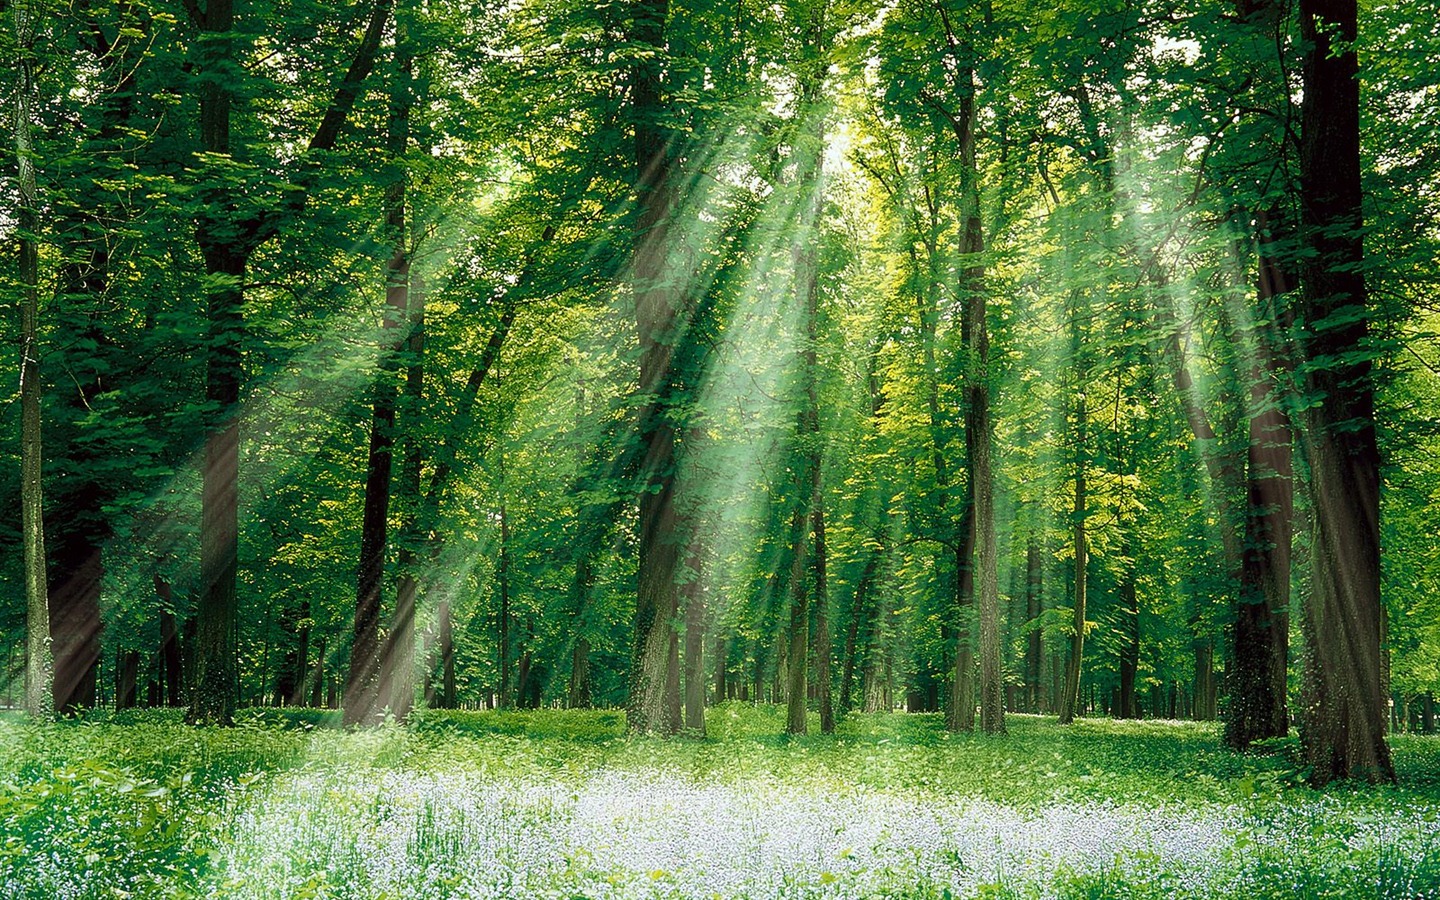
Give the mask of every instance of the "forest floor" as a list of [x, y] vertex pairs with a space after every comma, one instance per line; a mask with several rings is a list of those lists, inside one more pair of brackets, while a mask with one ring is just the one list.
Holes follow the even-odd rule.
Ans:
[[625, 737], [622, 714], [613, 711], [427, 712], [410, 725], [349, 732], [326, 727], [318, 711], [250, 712], [236, 729], [190, 729], [171, 711], [145, 711], [39, 727], [0, 720], [0, 898], [222, 897], [231, 898], [734, 898], [1331, 897], [1440, 898], [1440, 737], [1393, 738], [1400, 787], [1308, 789], [1293, 765], [1289, 741], [1243, 757], [1223, 750], [1213, 724], [1084, 720], [1064, 729], [1047, 718], [1011, 715], [1007, 736], [949, 735], [932, 715], [851, 715], [834, 736], [783, 737], [783, 710], [727, 704], [708, 712], [709, 737], [665, 739]]

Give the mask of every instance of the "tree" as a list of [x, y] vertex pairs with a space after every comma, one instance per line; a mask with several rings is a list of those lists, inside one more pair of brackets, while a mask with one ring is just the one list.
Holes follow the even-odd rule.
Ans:
[[18, 0], [12, 4], [11, 15], [19, 57], [16, 63], [18, 77], [14, 89], [13, 123], [19, 203], [15, 238], [19, 257], [21, 332], [20, 390], [22, 413], [21, 438], [22, 445], [21, 508], [25, 590], [27, 600], [24, 708], [33, 717], [45, 719], [54, 713], [53, 696], [54, 674], [48, 604], [43, 517], [41, 391], [38, 338], [39, 320], [39, 278], [38, 251], [39, 209], [31, 132], [35, 89], [34, 72], [39, 6], [31, 0]]
[[1303, 752], [1316, 784], [1347, 778], [1392, 782], [1395, 776], [1385, 738], [1388, 717], [1383, 654], [1384, 610], [1380, 596], [1380, 456], [1376, 435], [1372, 355], [1369, 346], [1370, 305], [1365, 281], [1362, 217], [1356, 3], [1352, 0], [1301, 0], [1301, 34], [1307, 45], [1303, 77], [1301, 173], [1303, 315], [1310, 334], [1304, 348], [1307, 397], [1302, 445], [1310, 476], [1313, 572], [1303, 620], [1307, 642], [1305, 700], [1301, 736]]
[[672, 359], [688, 325], [683, 273], [674, 270], [671, 228], [677, 202], [678, 140], [671, 130], [664, 85], [669, 0], [635, 0], [630, 38], [643, 51], [636, 56], [631, 89], [635, 170], [635, 201], [632, 272], [636, 325], [641, 356], [638, 389], [641, 404], [636, 437], [643, 449], [640, 475], [637, 603], [628, 718], [632, 731], [671, 733], [680, 727], [678, 636], [672, 625], [678, 609], [679, 543], [675, 505], [675, 452], [678, 425], [672, 418], [679, 400]]
[[[204, 450], [200, 546], [201, 596], [198, 610], [194, 676], [188, 720], [195, 723], [230, 724], [237, 703], [236, 626], [238, 613], [239, 409], [243, 381], [244, 287], [247, 266], [254, 253], [302, 211], [308, 197], [303, 183], [277, 205], [254, 209], [242, 207], [230, 172], [232, 116], [240, 58], [233, 0], [211, 0], [203, 10], [190, 9], [200, 36], [197, 45], [200, 103], [200, 147], [205, 165], [197, 192], [201, 203], [194, 236], [207, 274], [206, 398], [214, 414]], [[391, 9], [391, 0], [377, 0], [358, 46], [307, 146], [311, 154], [325, 153], [334, 146], [372, 68]]]

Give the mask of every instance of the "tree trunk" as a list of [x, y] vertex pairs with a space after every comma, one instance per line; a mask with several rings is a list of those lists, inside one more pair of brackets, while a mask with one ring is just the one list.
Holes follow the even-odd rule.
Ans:
[[728, 677], [729, 655], [730, 643], [724, 634], [715, 634], [713, 648], [714, 668], [714, 703], [718, 704], [726, 701], [732, 686]]
[[447, 599], [443, 599], [438, 603], [437, 616], [439, 620], [438, 631], [438, 649], [441, 673], [438, 706], [444, 709], [456, 709], [457, 703], [454, 658], [453, 627], [450, 603]]
[[703, 580], [704, 563], [702, 546], [692, 524], [686, 531], [691, 535], [686, 566], [690, 571], [682, 590], [684, 599], [685, 631], [684, 662], [685, 671], [684, 696], [684, 724], [687, 729], [703, 735], [705, 731], [704, 710], [705, 706], [704, 648], [705, 632], [705, 596]]
[[638, 390], [641, 401], [637, 438], [643, 448], [641, 455], [638, 537], [637, 599], [627, 718], [631, 731], [673, 733], [680, 727], [678, 685], [678, 636], [671, 624], [679, 606], [677, 576], [680, 563], [676, 529], [674, 460], [677, 435], [670, 411], [679, 394], [671, 364], [683, 319], [683, 293], [669, 283], [674, 276], [669, 235], [676, 199], [676, 151], [673, 134], [664, 121], [668, 103], [661, 90], [667, 52], [668, 0], [635, 0], [630, 40], [646, 50], [633, 65], [630, 95], [634, 120], [635, 194], [634, 245], [632, 266], [637, 334], [641, 356]]
[[1306, 701], [1301, 738], [1303, 751], [1317, 785], [1344, 778], [1392, 782], [1395, 776], [1385, 738], [1386, 699], [1383, 654], [1384, 609], [1380, 595], [1380, 460], [1375, 427], [1371, 352], [1368, 348], [1369, 305], [1363, 265], [1358, 62], [1356, 53], [1357, 13], [1355, 0], [1300, 0], [1301, 33], [1307, 47], [1303, 79], [1301, 169], [1302, 243], [1301, 276], [1308, 341], [1308, 396], [1319, 400], [1306, 408], [1304, 444], [1311, 474], [1313, 575], [1306, 607]]
[[787, 734], [807, 734], [807, 687], [809, 616], [809, 593], [806, 576], [805, 512], [800, 505], [794, 511], [791, 527], [793, 553], [788, 587], [790, 595], [790, 616], [788, 650], [784, 658], [786, 671], [783, 679], [787, 704]]
[[[196, 234], [207, 276], [206, 401], [214, 410], [204, 450], [200, 546], [201, 596], [196, 618], [195, 676], [187, 719], [194, 724], [231, 724], [238, 699], [236, 656], [237, 607], [239, 398], [243, 375], [241, 349], [244, 334], [243, 283], [250, 249], [237, 242], [234, 203], [228, 187], [223, 191], [207, 187]], [[200, 148], [207, 154], [229, 156], [233, 80], [221, 73], [235, 63], [233, 0], [211, 0], [206, 6], [201, 25], [204, 35], [201, 70], [210, 76], [200, 79]]]
[[1119, 696], [1115, 714], [1117, 718], [1128, 719], [1139, 718], [1139, 706], [1136, 692], [1141, 638], [1135, 564], [1133, 534], [1127, 531], [1123, 553], [1130, 561], [1120, 578], [1117, 588], [1117, 597], [1122, 623], [1123, 642], [1119, 653]]
[[116, 696], [115, 709], [120, 710], [134, 708], [138, 705], [137, 696], [137, 685], [140, 655], [138, 651], [130, 650], [117, 651], [116, 670]]
[[812, 528], [814, 536], [814, 561], [813, 566], [815, 575], [814, 598], [816, 626], [815, 647], [816, 683], [821, 732], [827, 734], [833, 733], [835, 729], [835, 715], [833, 705], [833, 689], [831, 671], [832, 642], [830, 628], [828, 579], [827, 574], [827, 553], [823, 498], [818, 496], [812, 497]]
[[[366, 475], [354, 625], [352, 633], [350, 670], [344, 697], [344, 721], [349, 726], [370, 721], [387, 705], [399, 699], [400, 691], [391, 691], [392, 681], [407, 664], [390, 659], [397, 654], [408, 658], [414, 647], [407, 647], [392, 628], [391, 638], [382, 643], [380, 632], [396, 426], [397, 381], [401, 353], [408, 341], [410, 251], [406, 222], [406, 186], [402, 163], [409, 143], [410, 77], [412, 66], [403, 17], [397, 17], [395, 44], [396, 75], [391, 90], [386, 150], [398, 173], [386, 189], [385, 232], [393, 249], [385, 267], [384, 345], [373, 389], [372, 421]], [[397, 608], [394, 623], [413, 642], [413, 607], [407, 611]], [[403, 701], [406, 714], [411, 703]]]
[[1044, 568], [1039, 544], [1032, 529], [1027, 540], [1026, 565], [1026, 620], [1030, 623], [1026, 636], [1025, 675], [1026, 703], [1028, 713], [1039, 713], [1042, 709], [1042, 664], [1044, 648], [1044, 629], [1038, 624], [1043, 612], [1043, 588]]
[[155, 590], [161, 603], [159, 616], [161, 641], [159, 656], [162, 670], [161, 679], [164, 689], [164, 703], [171, 707], [183, 706], [182, 685], [182, 659], [177, 624], [173, 609], [173, 597], [169, 583], [157, 573], [154, 577]]
[[499, 606], [498, 613], [498, 669], [499, 673], [498, 704], [500, 708], [509, 709], [515, 705], [515, 698], [512, 689], [515, 683], [511, 674], [511, 661], [513, 657], [511, 629], [512, 613], [510, 606], [509, 579], [509, 539], [508, 506], [504, 496], [503, 467], [503, 455], [502, 451], [501, 473], [501, 497], [499, 511], [500, 534], [498, 568], [496, 576]]
[[1000, 658], [1000, 619], [998, 585], [998, 557], [994, 521], [992, 456], [993, 428], [990, 407], [989, 358], [985, 269], [981, 256], [985, 248], [981, 222], [979, 172], [977, 167], [975, 140], [975, 91], [973, 67], [967, 67], [960, 79], [961, 99], [958, 132], [962, 170], [962, 202], [964, 230], [961, 250], [966, 262], [964, 277], [966, 295], [962, 338], [966, 347], [966, 445], [973, 509], [971, 513], [976, 573], [979, 583], [980, 656], [980, 725], [985, 733], [1005, 733], [1003, 677]]
[[1073, 723], [1079, 704], [1082, 660], [1085, 630], [1087, 575], [1086, 517], [1087, 513], [1086, 470], [1084, 455], [1087, 411], [1085, 398], [1082, 392], [1077, 399], [1076, 412], [1076, 449], [1074, 485], [1074, 500], [1072, 509], [1074, 552], [1074, 586], [1072, 632], [1070, 651], [1066, 664], [1059, 714], [1060, 725]]
[[53, 696], [55, 711], [68, 712], [94, 707], [96, 699], [96, 673], [99, 666], [101, 629], [100, 598], [104, 571], [102, 551], [106, 530], [102, 520], [94, 519], [102, 500], [94, 490], [82, 487], [70, 494], [76, 513], [75, 519], [55, 531], [51, 543], [53, 559], [49, 574], [54, 578], [48, 589], [54, 672]]
[[34, 60], [37, 26], [30, 2], [17, 0], [11, 7], [17, 48], [13, 119], [17, 169], [18, 204], [15, 237], [18, 244], [21, 324], [21, 511], [26, 603], [26, 656], [24, 708], [33, 717], [47, 719], [54, 713], [54, 663], [52, 655], [43, 518], [41, 395], [38, 341], [38, 204], [31, 135], [35, 89]]
[[867, 549], [867, 560], [853, 595], [846, 637], [839, 703], [842, 714], [853, 710], [852, 689], [861, 649], [860, 639], [862, 622], [869, 622], [869, 598], [877, 574], [882, 551], [877, 548]]

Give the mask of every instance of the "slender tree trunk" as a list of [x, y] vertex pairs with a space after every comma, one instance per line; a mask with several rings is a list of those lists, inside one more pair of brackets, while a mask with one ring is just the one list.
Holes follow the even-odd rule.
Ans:
[[115, 709], [120, 710], [134, 708], [138, 705], [137, 694], [137, 684], [140, 655], [138, 651], [130, 650], [117, 651], [116, 664], [116, 696]]
[[860, 639], [862, 622], [869, 619], [869, 600], [877, 573], [882, 550], [868, 549], [865, 567], [856, 585], [852, 600], [845, 644], [839, 703], [842, 714], [847, 713], [853, 709], [852, 694], [854, 680], [861, 649]]
[[1086, 470], [1084, 455], [1087, 411], [1083, 392], [1076, 401], [1076, 449], [1073, 508], [1074, 586], [1072, 636], [1069, 656], [1067, 660], [1059, 713], [1060, 724], [1070, 724], [1075, 717], [1080, 700], [1081, 669], [1085, 631], [1087, 581], [1086, 573], [1087, 555], [1086, 517], [1087, 513]]
[[1130, 719], [1139, 718], [1139, 705], [1137, 697], [1137, 681], [1141, 639], [1139, 606], [1136, 582], [1134, 537], [1131, 531], [1127, 530], [1123, 554], [1130, 561], [1121, 576], [1117, 588], [1120, 613], [1123, 618], [1122, 630], [1123, 638], [1119, 656], [1119, 700], [1115, 714], [1117, 718]]
[[1386, 696], [1383, 654], [1384, 610], [1380, 595], [1380, 458], [1375, 427], [1372, 363], [1367, 344], [1370, 309], [1363, 267], [1358, 61], [1356, 56], [1357, 12], [1355, 0], [1300, 0], [1301, 34], [1307, 46], [1303, 79], [1301, 170], [1302, 242], [1301, 276], [1307, 329], [1308, 393], [1321, 402], [1310, 404], [1305, 413], [1304, 447], [1311, 475], [1313, 574], [1305, 610], [1306, 698], [1301, 737], [1304, 754], [1317, 784], [1345, 778], [1392, 782], [1395, 776], [1385, 738]]
[[812, 498], [812, 527], [814, 535], [814, 571], [815, 575], [814, 598], [816, 624], [815, 649], [817, 690], [821, 732], [829, 734], [835, 731], [835, 716], [833, 702], [833, 688], [831, 670], [832, 642], [830, 624], [827, 567], [827, 551], [823, 500], [819, 495]]
[[[387, 703], [399, 698], [391, 683], [400, 668], [390, 658], [396, 653], [404, 654], [407, 648], [395, 637], [383, 643], [380, 632], [396, 426], [397, 384], [401, 353], [409, 339], [405, 326], [408, 319], [410, 254], [406, 220], [406, 189], [403, 161], [409, 140], [411, 62], [403, 17], [398, 19], [395, 41], [396, 75], [392, 86], [387, 134], [387, 152], [397, 172], [386, 190], [385, 230], [393, 248], [385, 269], [384, 347], [373, 388], [372, 421], [366, 475], [354, 625], [352, 630], [350, 668], [344, 698], [344, 721], [350, 725], [371, 721]], [[409, 638], [413, 633], [413, 608], [405, 612], [397, 608], [394, 622]]]
[[34, 58], [37, 30], [31, 0], [14, 0], [11, 11], [18, 52], [13, 117], [19, 202], [15, 235], [18, 246], [21, 320], [21, 511], [26, 603], [26, 657], [24, 709], [33, 717], [47, 719], [54, 713], [54, 664], [52, 654], [42, 510], [42, 449], [38, 331], [38, 202], [31, 136], [35, 87]]
[[[502, 473], [501, 488], [502, 493], [499, 511], [500, 537], [497, 577], [497, 586], [499, 606], [498, 615], [498, 664], [499, 676], [498, 701], [500, 708], [510, 709], [516, 704], [512, 688], [514, 684], [511, 672], [512, 648], [509, 570], [509, 536], [508, 505], [504, 496], [504, 485]], [[503, 474], [503, 461], [500, 468]]]
[[[684, 697], [684, 724], [687, 729], [703, 734], [705, 730], [704, 710], [705, 706], [704, 650], [705, 630], [705, 595], [703, 579], [704, 564], [703, 551], [698, 534], [692, 525], [687, 530], [690, 536], [687, 564], [690, 574], [681, 592], [684, 598], [685, 632], [684, 661], [685, 672]], [[723, 659], [719, 664], [723, 667]]]
[[449, 602], [442, 600], [439, 608], [440, 628], [440, 645], [442, 680], [441, 708], [452, 709], [458, 708], [458, 701], [453, 634], [453, 621]]
[[1026, 619], [1029, 624], [1026, 636], [1025, 673], [1026, 707], [1030, 713], [1041, 713], [1042, 701], [1042, 665], [1044, 646], [1044, 633], [1038, 623], [1043, 612], [1043, 584], [1044, 570], [1040, 546], [1033, 530], [1028, 534], [1026, 558]]
[[719, 704], [729, 699], [729, 693], [732, 687], [729, 677], [729, 664], [730, 640], [723, 634], [714, 634], [713, 654], [714, 660], [714, 703]]
[[155, 592], [160, 604], [159, 614], [161, 643], [159, 653], [166, 706], [174, 707], [183, 706], [182, 687], [182, 657], [177, 623], [174, 612], [173, 594], [170, 583], [157, 573], [153, 579]]
[[[414, 58], [409, 33], [410, 4], [396, 3], [394, 51], [396, 73], [391, 87], [387, 134], [387, 152], [399, 173], [387, 191], [387, 229], [395, 243], [387, 274], [387, 312], [403, 313], [406, 334], [396, 353], [406, 357], [406, 376], [399, 405], [402, 426], [408, 431], [401, 437], [403, 453], [399, 484], [395, 489], [395, 503], [404, 512], [407, 522], [416, 514], [420, 493], [422, 454], [420, 439], [409, 432], [418, 427], [423, 378], [424, 291], [410, 271], [414, 242], [407, 224], [408, 188], [405, 161], [410, 146], [412, 109], [415, 102]], [[397, 719], [405, 720], [414, 706], [416, 585], [412, 571], [415, 553], [407, 544], [399, 550], [401, 576], [397, 581], [396, 603], [389, 631], [381, 648], [380, 670], [383, 700]]]
[[786, 671], [780, 681], [784, 682], [787, 705], [787, 734], [807, 734], [807, 686], [809, 619], [809, 593], [806, 575], [807, 562], [806, 555], [807, 546], [804, 536], [806, 517], [802, 506], [797, 506], [792, 519], [791, 530], [793, 551], [789, 582], [790, 604], [790, 622], [787, 654], [784, 658]]

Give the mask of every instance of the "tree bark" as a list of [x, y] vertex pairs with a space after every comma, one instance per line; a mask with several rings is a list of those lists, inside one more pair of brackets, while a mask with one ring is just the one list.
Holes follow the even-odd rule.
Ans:
[[705, 733], [705, 681], [704, 672], [705, 606], [703, 547], [692, 523], [686, 530], [690, 535], [686, 566], [690, 570], [681, 592], [684, 599], [685, 633], [684, 658], [684, 725], [689, 730], [701, 734]]
[[813, 567], [815, 575], [814, 596], [816, 626], [815, 647], [816, 685], [821, 732], [827, 734], [834, 733], [835, 727], [832, 675], [832, 644], [829, 609], [829, 596], [827, 566], [827, 553], [823, 498], [815, 497], [812, 502], [812, 527], [815, 542]]
[[787, 734], [807, 734], [807, 692], [809, 620], [809, 593], [806, 575], [807, 566], [805, 533], [807, 516], [802, 505], [797, 505], [793, 515], [791, 530], [793, 550], [788, 588], [790, 596], [790, 617], [788, 646], [785, 662], [786, 671], [784, 679], [787, 708]]
[[37, 26], [30, 0], [14, 0], [11, 9], [18, 53], [13, 115], [19, 201], [15, 235], [18, 244], [21, 324], [21, 513], [26, 602], [26, 657], [24, 707], [31, 717], [46, 719], [54, 714], [54, 662], [52, 654], [43, 518], [41, 391], [38, 339], [38, 204], [31, 134], [35, 86], [34, 73]]
[[1117, 589], [1117, 596], [1122, 623], [1123, 641], [1119, 656], [1119, 700], [1115, 714], [1116, 718], [1129, 719], [1139, 718], [1139, 705], [1137, 697], [1137, 682], [1141, 636], [1136, 578], [1133, 535], [1127, 531], [1124, 555], [1130, 561], [1121, 576]]
[[1027, 711], [1038, 714], [1042, 709], [1042, 664], [1044, 648], [1044, 632], [1038, 623], [1043, 613], [1043, 586], [1044, 570], [1040, 547], [1033, 529], [1027, 537], [1026, 566], [1026, 619], [1030, 624], [1026, 635], [1025, 680]]
[[1348, 777], [1382, 783], [1395, 780], [1385, 735], [1387, 693], [1383, 675], [1384, 608], [1380, 597], [1380, 458], [1375, 427], [1372, 358], [1367, 342], [1371, 314], [1363, 268], [1358, 60], [1356, 55], [1357, 13], [1355, 0], [1300, 0], [1301, 35], [1307, 46], [1303, 78], [1301, 169], [1302, 242], [1301, 277], [1307, 338], [1307, 394], [1320, 401], [1307, 407], [1303, 443], [1311, 475], [1313, 575], [1304, 621], [1307, 643], [1305, 707], [1301, 734], [1302, 750], [1317, 785]]
[[1082, 661], [1085, 631], [1087, 581], [1086, 568], [1087, 564], [1086, 523], [1087, 508], [1085, 450], [1087, 409], [1083, 391], [1076, 399], [1076, 447], [1073, 507], [1074, 589], [1072, 631], [1070, 651], [1066, 664], [1059, 714], [1059, 724], [1071, 724], [1076, 716], [1079, 703]]
[[675, 450], [678, 434], [670, 416], [678, 391], [671, 363], [684, 323], [681, 291], [672, 286], [670, 226], [676, 200], [676, 151], [674, 137], [664, 120], [667, 103], [662, 83], [666, 67], [668, 0], [635, 0], [630, 40], [646, 50], [632, 68], [631, 101], [634, 124], [635, 190], [634, 247], [632, 265], [637, 334], [641, 356], [638, 393], [642, 399], [637, 438], [643, 448], [639, 483], [637, 599], [627, 715], [631, 731], [673, 733], [680, 727], [680, 699], [678, 695], [678, 637], [672, 624], [678, 608], [677, 576], [680, 563], [675, 505]]
[[[202, 203], [195, 234], [207, 274], [206, 399], [213, 412], [204, 452], [200, 547], [201, 591], [188, 722], [231, 725], [238, 697], [236, 639], [238, 552], [239, 404], [243, 373], [243, 285], [249, 257], [308, 203], [308, 190], [295, 191], [272, 211], [253, 216], [239, 209], [240, 198], [229, 183], [204, 184], [197, 195]], [[218, 158], [231, 155], [231, 115], [238, 67], [233, 0], [209, 0], [197, 22], [204, 37], [199, 46], [200, 148]], [[331, 150], [371, 68], [390, 12], [389, 0], [379, 0], [371, 13], [366, 32], [309, 145], [311, 151]]]

